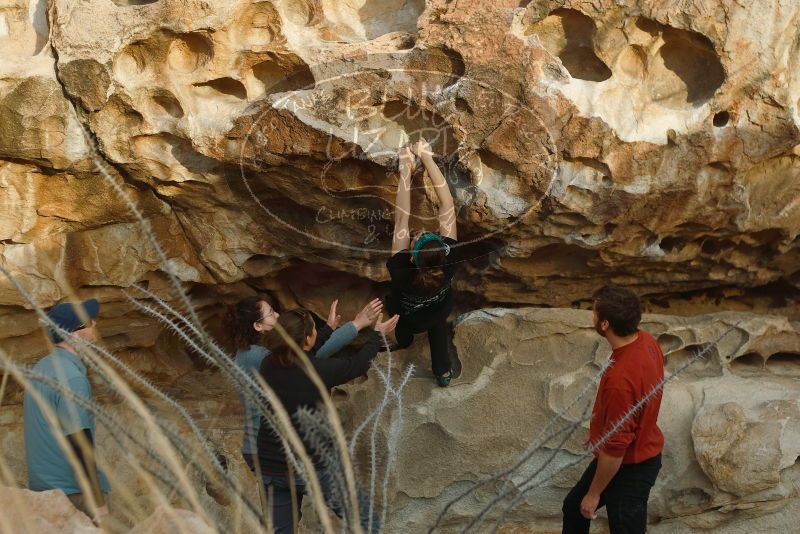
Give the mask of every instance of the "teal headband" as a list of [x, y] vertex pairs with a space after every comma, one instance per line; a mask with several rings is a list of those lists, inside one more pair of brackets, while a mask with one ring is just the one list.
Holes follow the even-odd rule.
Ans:
[[422, 247], [428, 242], [433, 241], [440, 243], [444, 250], [446, 257], [450, 252], [450, 246], [446, 243], [440, 235], [432, 232], [424, 232], [417, 240], [413, 248], [412, 255], [413, 255], [414, 263], [419, 267], [419, 253]]

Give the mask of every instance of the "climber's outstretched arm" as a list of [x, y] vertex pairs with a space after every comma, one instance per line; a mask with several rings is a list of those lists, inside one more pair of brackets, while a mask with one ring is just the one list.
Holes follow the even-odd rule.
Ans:
[[456, 240], [457, 236], [456, 213], [453, 198], [446, 181], [442, 173], [434, 161], [431, 146], [424, 140], [420, 140], [415, 146], [415, 152], [420, 158], [433, 184], [439, 203], [438, 219], [439, 223], [439, 234], [443, 237], [447, 237]]
[[392, 255], [409, 247], [410, 241], [409, 223], [411, 204], [410, 196], [411, 188], [411, 178], [415, 163], [414, 155], [408, 147], [405, 147], [400, 150], [399, 157], [399, 178], [395, 206], [395, 221], [392, 248]]

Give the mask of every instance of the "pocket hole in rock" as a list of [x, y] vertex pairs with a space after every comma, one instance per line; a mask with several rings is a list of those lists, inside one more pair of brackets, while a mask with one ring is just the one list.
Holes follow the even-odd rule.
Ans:
[[725, 71], [709, 39], [700, 34], [671, 28], [664, 28], [662, 35], [664, 42], [658, 52], [657, 61], [652, 64], [653, 82], [650, 88], [651, 97], [667, 107], [684, 107], [688, 105], [695, 107], [701, 105], [712, 97], [725, 80]]
[[170, 115], [174, 118], [181, 118], [184, 116], [184, 112], [179, 102], [175, 96], [170, 93], [164, 92], [153, 96], [152, 99], [155, 109], [155, 111]]
[[559, 57], [563, 65], [573, 78], [597, 82], [609, 79], [612, 73], [608, 66], [597, 56], [594, 50], [594, 42], [597, 30], [594, 20], [579, 11], [573, 9], [559, 8], [550, 13], [548, 17], [534, 24], [526, 31], [526, 35], [534, 34], [538, 36], [541, 42], [550, 53]]
[[756, 374], [764, 371], [765, 365], [764, 359], [760, 354], [753, 352], [741, 355], [733, 360], [730, 365], [731, 370], [736, 374]]
[[173, 70], [184, 73], [192, 72], [203, 65], [210, 60], [213, 55], [213, 50], [209, 39], [204, 35], [197, 33], [188, 33], [177, 36], [170, 44], [167, 59], [167, 63]]
[[331, 393], [331, 398], [335, 401], [345, 401], [349, 398], [349, 394], [345, 391], [337, 388], [334, 388]]
[[780, 352], [771, 355], [766, 361], [766, 369], [775, 374], [789, 376], [800, 376], [800, 353]]
[[467, 100], [460, 98], [455, 98], [455, 107], [459, 112], [468, 113], [472, 113], [472, 109]]
[[445, 47], [437, 47], [428, 49], [417, 49], [412, 52], [405, 67], [407, 74], [416, 79], [418, 84], [423, 84], [429, 88], [440, 87], [448, 87], [454, 84], [465, 74], [466, 68], [462, 55], [455, 50]]
[[679, 337], [672, 334], [665, 333], [658, 336], [657, 341], [662, 350], [663, 354], [668, 354], [680, 349], [683, 345], [683, 341]]
[[715, 360], [718, 356], [717, 348], [713, 347], [705, 353], [702, 359], [697, 359], [698, 354], [707, 348], [709, 344], [698, 344], [694, 345], [688, 345], [681, 349], [670, 353], [666, 355], [665, 368], [670, 372], [674, 372], [686, 364], [691, 360], [694, 359], [687, 372], [691, 372], [693, 369], [701, 371], [706, 370]]
[[152, 4], [158, 2], [158, 0], [112, 0], [114, 4], [120, 7], [126, 7], [147, 5]]
[[717, 113], [713, 117], [712, 122], [715, 127], [724, 127], [729, 123], [730, 119], [730, 113], [726, 111], [722, 111]]
[[660, 242], [660, 248], [665, 252], [670, 252], [677, 251], [681, 249], [687, 244], [685, 239], [679, 237], [673, 236], [669, 236], [664, 238]]
[[304, 90], [313, 88], [315, 84], [315, 79], [309, 67], [305, 64], [292, 66], [288, 68], [281, 66], [279, 62], [275, 60], [267, 60], [254, 65], [252, 70], [253, 74], [263, 85], [267, 94], [280, 93], [290, 91]]
[[247, 98], [247, 94], [246, 89], [242, 83], [229, 77], [224, 77], [211, 80], [207, 82], [194, 84], [194, 87], [198, 88], [204, 95], [212, 97], [221, 95], [230, 96], [243, 100]]

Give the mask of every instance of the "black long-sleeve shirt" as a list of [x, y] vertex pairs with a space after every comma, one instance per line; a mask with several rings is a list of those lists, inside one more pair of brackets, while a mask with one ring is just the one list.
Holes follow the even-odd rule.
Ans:
[[[272, 388], [290, 416], [296, 430], [298, 427], [294, 415], [300, 407], [316, 408], [321, 401], [321, 393], [299, 365], [284, 368], [273, 364], [269, 357], [262, 362], [260, 373], [268, 385]], [[319, 329], [317, 343], [309, 356], [313, 366], [328, 389], [348, 382], [366, 373], [381, 344], [381, 338], [379, 332], [374, 332], [364, 346], [352, 357], [331, 358], [319, 360], [312, 357], [313, 353], [332, 333], [327, 325]], [[257, 440], [258, 455], [262, 472], [266, 474], [285, 476], [288, 470], [286, 458], [281, 441], [266, 421], [262, 419]]]

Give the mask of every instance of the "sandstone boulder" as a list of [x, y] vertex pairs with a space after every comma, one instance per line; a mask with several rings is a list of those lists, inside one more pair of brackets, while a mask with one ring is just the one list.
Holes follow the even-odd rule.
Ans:
[[[369, 421], [358, 440], [355, 459], [363, 483], [369, 488], [370, 446], [374, 431], [378, 496], [382, 500], [383, 474], [389, 464], [387, 532], [423, 532], [448, 502], [471, 485], [510, 466], [552, 420], [551, 429], [569, 428], [571, 433], [549, 440], [505, 482], [492, 482], [453, 506], [443, 522], [446, 531], [463, 529], [483, 506], [505, 489], [508, 496], [486, 516], [492, 524], [512, 498], [520, 501], [504, 518], [504, 524], [528, 532], [558, 531], [561, 501], [588, 459], [581, 457], [587, 429], [585, 424], [575, 426], [595, 396], [591, 383], [611, 349], [591, 328], [591, 312], [571, 309], [510, 309], [490, 308], [465, 314], [455, 324], [453, 356], [460, 373], [448, 389], [437, 388], [430, 373], [426, 340], [419, 339], [407, 350], [380, 356], [374, 363], [396, 383], [409, 364], [417, 366], [404, 391], [402, 413], [391, 401], [376, 425]], [[645, 315], [642, 327], [656, 336], [666, 355], [667, 374], [681, 369], [698, 350], [706, 350], [704, 358], [688, 366], [667, 384], [659, 423], [666, 436], [664, 466], [650, 500], [652, 532], [703, 532], [711, 534], [738, 534], [745, 525], [759, 525], [759, 531], [779, 533], [796, 520], [798, 471], [798, 385], [796, 372], [800, 362], [800, 327], [778, 316], [729, 313], [690, 317]], [[240, 458], [242, 412], [236, 392], [215, 372], [198, 370], [177, 361], [153, 367], [144, 357], [127, 360], [184, 406], [211, 440], [211, 446], [250, 497], [257, 495], [255, 480]], [[146, 521], [159, 505], [138, 471], [140, 453], [119, 448], [102, 425], [98, 430], [102, 466], [117, 484], [122, 483], [139, 498], [135, 525]], [[385, 395], [376, 369], [368, 377], [334, 390], [333, 396], [350, 434], [379, 404]], [[17, 397], [0, 412], [3, 454], [18, 484], [25, 481], [21, 402]], [[209, 519], [231, 525], [241, 513], [233, 499], [193, 469], [189, 478]], [[96, 394], [123, 426], [144, 437], [151, 433], [129, 406], [100, 386]], [[174, 421], [176, 416], [171, 408], [146, 395], [150, 408]], [[528, 488], [526, 480], [553, 456], [548, 468]], [[305, 521], [314, 525], [314, 511], [308, 507]], [[176, 421], [183, 437], [190, 438], [188, 428]], [[176, 500], [174, 508], [191, 508]]]
[[758, 407], [749, 418], [742, 406], [735, 402], [728, 402], [708, 408], [704, 406], [696, 417], [692, 429], [692, 435], [698, 462], [717, 488], [741, 496], [773, 488], [781, 482], [781, 471], [793, 465], [800, 456], [800, 441], [798, 437], [798, 420], [800, 413], [796, 400], [775, 400]]
[[[190, 294], [203, 322], [226, 343], [225, 305], [245, 295], [261, 294], [281, 307], [305, 306], [323, 316], [334, 297], [349, 316], [369, 297], [385, 295], [398, 146], [422, 136], [430, 140], [454, 193], [465, 261], [455, 284], [458, 322], [454, 343], [462, 375], [450, 390], [432, 390], [422, 341], [393, 360], [394, 377], [412, 360], [420, 373], [409, 381], [405, 414], [377, 427], [380, 440], [398, 431], [402, 439], [387, 497], [403, 528], [427, 526], [436, 510], [465, 487], [508, 464], [554, 414], [574, 423], [583, 409], [570, 403], [591, 379], [608, 353], [590, 329], [586, 308], [591, 290], [610, 282], [634, 288], [652, 313], [644, 326], [660, 337], [671, 373], [742, 318], [709, 355], [669, 384], [662, 418], [670, 443], [653, 506], [652, 531], [791, 532], [797, 525], [797, 399], [800, 278], [800, 4], [792, 0], [721, 3], [708, 0], [619, 2], [484, 0], [239, 1], [201, 0], [9, 1], [0, 10], [0, 262], [41, 307], [75, 295], [101, 299], [100, 329], [109, 347], [186, 405], [250, 489], [254, 483], [237, 461], [239, 408], [233, 392], [169, 331], [127, 301], [136, 284], [179, 306], [169, 274]], [[0, 277], [0, 348], [22, 363], [32, 363], [49, 349], [30, 305], [5, 277]], [[556, 531], [559, 502], [577, 467], [532, 490], [506, 519], [514, 527]], [[25, 481], [20, 433], [21, 389], [11, 385], [3, 392], [0, 442], [18, 483]], [[382, 395], [374, 373], [366, 382], [336, 392], [349, 421], [359, 421]], [[415, 227], [435, 227], [436, 197], [420, 172], [414, 179]], [[562, 444], [550, 443], [524, 467], [529, 474], [554, 450], [561, 466], [581, 452], [581, 428]], [[110, 445], [104, 459], [123, 480], [148, 493], [124, 452]], [[454, 508], [447, 521], [460, 528], [500, 486], [494, 485]], [[100, 383], [96, 392], [129, 427], [141, 429], [141, 422]], [[209, 489], [200, 497], [214, 519], [235, 515], [228, 501]], [[144, 521], [158, 504], [147, 499], [136, 522]], [[438, 451], [450, 462], [444, 471], [429, 451]], [[518, 495], [526, 475], [509, 482]], [[551, 308], [514, 310], [524, 304]]]
[[[655, 532], [692, 531], [739, 533], [740, 523], [758, 516], [766, 532], [780, 532], [786, 521], [779, 509], [798, 507], [793, 486], [798, 479], [797, 400], [800, 396], [797, 380], [784, 369], [800, 365], [800, 328], [780, 317], [721, 314], [688, 318], [646, 314], [642, 327], [656, 336], [666, 356], [667, 374], [678, 370], [698, 351], [707, 349], [706, 357], [692, 364], [667, 384], [659, 423], [667, 438], [664, 466], [651, 498], [651, 529]], [[557, 429], [580, 420], [584, 407], [595, 400], [593, 387], [577, 405], [573, 402], [611, 352], [609, 347], [591, 328], [591, 312], [560, 309], [486, 309], [463, 315], [456, 325], [454, 343], [462, 373], [445, 391], [432, 387], [425, 341], [420, 339], [405, 353], [397, 353], [393, 362], [395, 378], [409, 362], [419, 366], [405, 393], [403, 419], [395, 412], [387, 414], [378, 434], [382, 440], [397, 432], [397, 455], [392, 470], [399, 475], [390, 483], [391, 529], [409, 528], [418, 532], [429, 526], [445, 504], [472, 484], [510, 465], [554, 417]], [[587, 430], [585, 423], [560, 443], [563, 436], [547, 442], [506, 484], [492, 483], [455, 505], [443, 525], [460, 530], [504, 487], [511, 492], [489, 516], [491, 524], [509, 500], [518, 496], [527, 479], [557, 450], [549, 471], [556, 471], [575, 460], [582, 451]], [[505, 518], [537, 531], [558, 530], [561, 500], [588, 459], [541, 484], [534, 484]], [[353, 424], [363, 419], [382, 394], [370, 381], [342, 388], [341, 406]], [[783, 361], [786, 367], [743, 369], [751, 364], [741, 362], [755, 351]], [[385, 358], [376, 364], [385, 369]], [[447, 469], [440, 469], [444, 457]]]
[[76, 509], [63, 493], [59, 490], [36, 492], [24, 489], [1, 486], [0, 491], [0, 500], [3, 504], [0, 514], [0, 532], [7, 534], [22, 532], [33, 534], [100, 534], [101, 532], [86, 515]]
[[185, 510], [168, 508], [163, 506], [156, 509], [150, 517], [130, 530], [128, 534], [169, 534], [175, 532], [190, 532], [200, 534], [213, 534], [218, 531], [210, 527], [196, 514]]
[[[3, 84], [0, 88], [0, 188], [2, 260], [17, 276], [32, 277], [28, 287], [44, 305], [61, 299], [56, 264], [78, 286], [124, 288], [171, 268], [186, 283], [219, 292], [243, 280], [255, 287], [275, 286], [278, 277], [298, 279], [309, 262], [338, 281], [356, 275], [364, 286], [384, 281], [392, 210], [394, 154], [399, 142], [425, 134], [432, 142], [456, 194], [463, 237], [475, 243], [459, 286], [464, 302], [573, 305], [611, 277], [649, 297], [650, 309], [682, 313], [734, 307], [744, 309], [776, 307], [797, 316], [789, 303], [797, 291], [799, 217], [797, 180], [800, 134], [797, 24], [776, 26], [774, 20], [798, 21], [798, 5], [785, 0], [755, 6], [714, 7], [704, 0], [666, 6], [654, 1], [634, 5], [534, 2], [397, 2], [370, 0], [357, 9], [348, 4], [302, 0], [250, 3], [167, 0], [152, 2], [58, 0], [50, 8], [17, 2], [0, 20]], [[157, 265], [147, 240], [98, 171], [98, 162], [122, 183], [151, 223], [169, 258], [169, 266]], [[432, 224], [433, 194], [419, 181], [415, 200], [420, 206], [419, 227]], [[108, 251], [121, 261], [93, 260], [95, 250]], [[9, 294], [0, 302], [19, 305]]]

